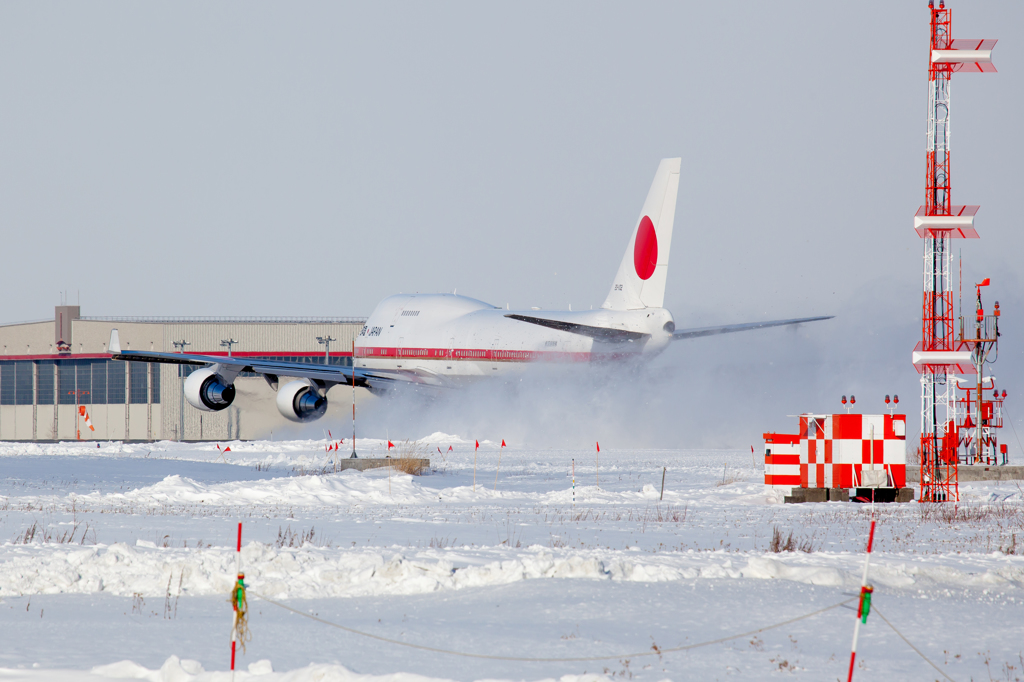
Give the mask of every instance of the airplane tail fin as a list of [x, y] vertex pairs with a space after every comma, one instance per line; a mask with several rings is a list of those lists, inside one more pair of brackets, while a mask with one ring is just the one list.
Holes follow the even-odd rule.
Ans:
[[677, 196], [681, 158], [670, 158], [661, 161], [610, 291], [601, 308], [613, 310], [625, 310], [663, 307], [665, 289]]

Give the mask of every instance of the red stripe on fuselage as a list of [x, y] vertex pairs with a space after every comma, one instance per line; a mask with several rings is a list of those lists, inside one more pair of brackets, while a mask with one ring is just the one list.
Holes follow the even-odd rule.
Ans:
[[390, 347], [366, 347], [356, 346], [354, 355], [358, 358], [376, 359], [381, 358], [400, 358], [434, 360], [463, 361], [509, 362], [557, 361], [562, 362], [588, 362], [594, 360], [615, 359], [633, 357], [637, 354], [515, 350], [493, 349], [402, 348]]

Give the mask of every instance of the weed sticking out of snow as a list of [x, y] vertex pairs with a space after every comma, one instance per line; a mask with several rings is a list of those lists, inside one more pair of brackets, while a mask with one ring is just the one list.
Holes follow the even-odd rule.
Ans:
[[798, 552], [810, 553], [814, 552], [814, 547], [811, 539], [799, 539], [794, 537], [794, 533], [790, 531], [787, 538], [783, 539], [783, 532], [777, 527], [773, 527], [769, 550], [774, 553], [789, 552]]
[[[424, 471], [424, 461], [429, 461], [431, 453], [428, 446], [422, 443], [405, 440], [397, 445], [395, 455], [391, 457], [390, 465], [395, 472], [418, 476], [422, 475]], [[438, 452], [442, 461], [440, 470], [442, 474], [447, 468], [447, 461], [439, 447]]]
[[37, 521], [33, 521], [24, 531], [15, 538], [14, 544], [30, 544], [34, 542], [62, 544], [76, 544], [83, 545], [87, 543], [96, 544], [96, 538], [95, 529], [90, 527], [88, 523], [82, 524], [74, 523], [71, 528], [63, 531], [56, 530], [48, 526], [40, 525]]
[[274, 546], [278, 548], [300, 548], [306, 545], [312, 545], [320, 547], [331, 547], [332, 543], [331, 540], [321, 538], [316, 535], [315, 527], [311, 527], [308, 531], [301, 530], [297, 533], [291, 529], [290, 525], [283, 529], [279, 526], [278, 533]]

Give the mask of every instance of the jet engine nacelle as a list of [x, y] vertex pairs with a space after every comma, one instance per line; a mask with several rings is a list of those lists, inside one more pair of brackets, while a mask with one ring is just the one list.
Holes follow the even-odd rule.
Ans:
[[296, 422], [309, 422], [321, 418], [327, 411], [327, 400], [325, 396], [320, 396], [311, 386], [309, 382], [302, 380], [296, 380], [285, 384], [278, 390], [276, 400], [278, 410], [286, 419]]
[[189, 404], [200, 410], [213, 412], [222, 410], [230, 406], [235, 397], [236, 391], [234, 385], [225, 385], [223, 378], [208, 368], [203, 368], [195, 371], [187, 377], [184, 386], [184, 395]]

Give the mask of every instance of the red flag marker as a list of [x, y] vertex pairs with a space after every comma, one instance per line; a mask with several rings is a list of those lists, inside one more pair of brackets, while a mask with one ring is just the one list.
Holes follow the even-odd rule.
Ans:
[[475, 450], [477, 450], [478, 449], [480, 445], [478, 440], [476, 440], [475, 443]]
[[501, 447], [506, 447], [506, 444], [503, 438], [501, 444], [500, 448]]
[[231, 448], [230, 447], [226, 447], [223, 452], [230, 452], [231, 450]]
[[439, 453], [439, 454], [443, 454], [440, 449], [438, 445], [437, 449]]
[[218, 444], [216, 444], [216, 446], [219, 452], [221, 449], [219, 444]]
[[453, 449], [451, 445], [450, 445], [448, 449], [448, 452], [453, 452]]
[[596, 442], [597, 453], [598, 452], [600, 452], [600, 449], [599, 442]]
[[393, 447], [395, 447], [393, 443], [389, 440], [388, 441], [388, 450], [389, 450]]
[[328, 430], [328, 432], [329, 438], [333, 439], [333, 435], [332, 435], [330, 430]]

